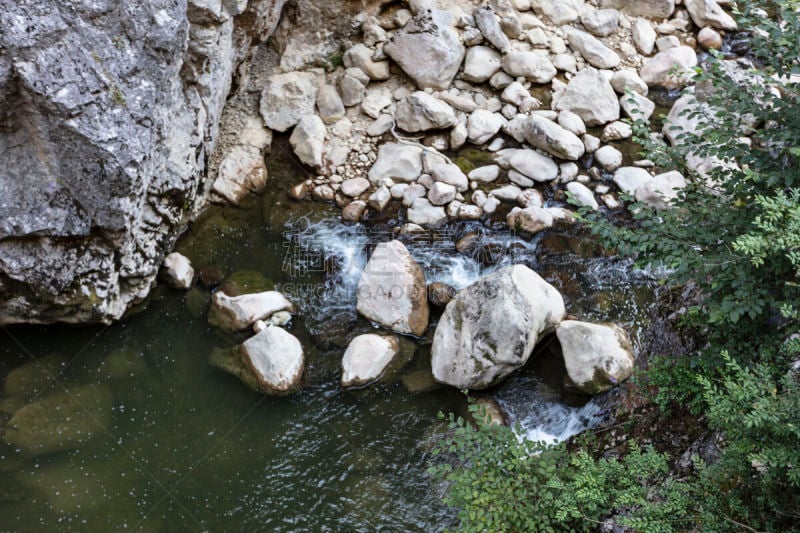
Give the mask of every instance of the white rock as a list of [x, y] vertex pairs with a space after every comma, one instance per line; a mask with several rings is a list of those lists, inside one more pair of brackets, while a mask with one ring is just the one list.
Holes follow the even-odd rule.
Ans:
[[469, 186], [468, 180], [459, 167], [453, 164], [445, 163], [438, 163], [431, 166], [430, 173], [434, 181], [446, 183], [455, 186], [458, 192], [464, 192], [468, 190]]
[[[502, 201], [511, 202], [516, 202], [521, 192], [520, 188], [514, 185], [506, 185], [499, 188], [492, 190], [490, 194], [495, 198]], [[485, 211], [486, 209], [485, 205], [484, 207]]]
[[632, 347], [625, 332], [614, 324], [603, 325], [569, 320], [560, 323], [556, 328], [556, 335], [561, 345], [568, 376], [578, 389], [589, 394], [596, 394], [610, 389], [630, 377], [633, 371], [634, 359]]
[[484, 5], [476, 8], [473, 12], [473, 16], [477, 27], [481, 32], [486, 40], [501, 52], [505, 53], [509, 51], [511, 47], [509, 40], [503, 31], [496, 17], [493, 9], [489, 5]]
[[257, 293], [245, 294], [233, 297], [228, 296], [222, 291], [217, 291], [212, 296], [212, 303], [208, 319], [210, 324], [230, 331], [234, 331], [247, 329], [258, 320], [267, 320], [272, 314], [282, 311], [294, 312], [294, 306], [281, 293], [274, 291], [268, 291]]
[[379, 147], [377, 160], [369, 171], [368, 176], [370, 181], [375, 184], [380, 183], [383, 179], [388, 178], [401, 182], [412, 182], [417, 180], [422, 173], [422, 148], [402, 143], [387, 143]]
[[496, 165], [485, 165], [487, 166], [478, 167], [471, 171], [468, 175], [469, 180], [481, 183], [490, 183], [495, 181], [499, 176], [500, 168]]
[[526, 149], [513, 150], [508, 162], [510, 167], [520, 173], [534, 181], [543, 183], [553, 181], [558, 175], [558, 166], [551, 158], [534, 150]]
[[708, 26], [719, 29], [730, 31], [738, 29], [736, 21], [727, 13], [722, 8], [716, 0], [684, 0], [686, 8], [695, 24], [701, 28]]
[[469, 205], [465, 204], [458, 207], [457, 218], [461, 220], [479, 220], [483, 214], [483, 210], [479, 206], [475, 205]]
[[612, 146], [608, 145], [602, 147], [596, 151], [594, 155], [597, 162], [602, 168], [608, 171], [614, 171], [622, 165], [623, 157], [621, 152]]
[[619, 119], [620, 109], [618, 98], [611, 84], [601, 72], [590, 67], [582, 70], [570, 80], [564, 93], [557, 101], [555, 109], [571, 111], [581, 117], [587, 126], [599, 126]]
[[300, 386], [304, 367], [304, 355], [302, 346], [298, 339], [280, 327], [274, 326], [267, 327], [240, 345], [229, 350], [213, 352], [209, 360], [212, 365], [227, 371], [238, 378], [251, 389], [265, 394], [278, 395], [288, 394]]
[[641, 78], [651, 87], [661, 87], [669, 89], [679, 88], [688, 83], [694, 74], [692, 70], [698, 63], [695, 51], [687, 46], [680, 46], [660, 52], [651, 58], [645, 61], [640, 71]]
[[435, 206], [429, 202], [426, 198], [417, 198], [412, 201], [412, 204], [407, 213], [408, 220], [413, 223], [424, 226], [427, 225], [436, 225], [446, 220], [447, 216], [443, 207]]
[[632, 93], [620, 96], [620, 105], [624, 113], [634, 121], [641, 120], [648, 122], [655, 110], [655, 103], [646, 97], [636, 93]]
[[585, 152], [585, 148], [581, 139], [571, 132], [554, 122], [534, 114], [529, 117], [524, 127], [525, 139], [529, 144], [559, 158], [574, 161], [582, 157]]
[[615, 172], [613, 180], [620, 190], [632, 196], [634, 195], [637, 189], [649, 181], [652, 177], [647, 170], [637, 167], [621, 167]]
[[191, 288], [195, 273], [190, 261], [186, 256], [176, 252], [173, 252], [165, 257], [163, 264], [163, 274], [168, 285], [177, 289], [187, 289]]
[[376, 245], [359, 281], [357, 291], [357, 311], [368, 319], [399, 333], [419, 336], [423, 335], [428, 325], [429, 311], [424, 273], [403, 244], [396, 240]]
[[380, 117], [382, 110], [390, 106], [393, 102], [392, 94], [389, 88], [384, 86], [371, 86], [367, 89], [365, 98], [361, 103], [361, 108], [363, 112], [371, 118], [376, 119]]
[[411, 207], [414, 201], [418, 198], [424, 198], [427, 194], [427, 190], [422, 184], [416, 183], [408, 185], [405, 191], [402, 198], [402, 202], [405, 207]]
[[450, 137], [450, 146], [451, 150], [457, 150], [465, 144], [468, 137], [468, 132], [467, 127], [465, 121], [461, 121], [451, 130]]
[[613, 73], [611, 80], [611, 85], [617, 93], [624, 95], [628, 89], [636, 93], [646, 96], [648, 93], [648, 85], [641, 79], [636, 71], [631, 69], [623, 69]]
[[452, 107], [438, 99], [424, 92], [418, 91], [409, 96], [397, 104], [395, 115], [397, 126], [403, 130], [411, 133], [436, 129], [448, 128], [456, 125], [458, 121]]
[[431, 350], [431, 361], [434, 378], [438, 381], [458, 388], [481, 389], [495, 384], [526, 363], [541, 335], [551, 329], [563, 319], [565, 311], [562, 295], [537, 274], [522, 264], [498, 270], [482, 278], [457, 294], [446, 307], [437, 327]]
[[283, 74], [278, 74], [269, 77], [262, 92], [260, 107], [260, 112], [266, 126], [274, 131], [285, 132], [299, 122], [302, 117], [314, 114], [318, 88], [316, 76], [308, 72], [290, 72]]
[[364, 334], [356, 337], [350, 342], [343, 356], [342, 365], [341, 385], [346, 388], [366, 385], [379, 379], [400, 351], [397, 338], [393, 335]]
[[561, 26], [578, 20], [581, 11], [583, 10], [584, 4], [583, 0], [532, 0], [531, 4], [536, 13], [548, 19], [557, 26]]
[[665, 209], [669, 207], [670, 201], [677, 197], [680, 190], [686, 187], [686, 183], [685, 179], [681, 173], [677, 171], [670, 171], [653, 177], [644, 184], [636, 189], [635, 196], [636, 200], [646, 204], [656, 209]]
[[606, 46], [599, 40], [590, 34], [570, 27], [567, 33], [567, 37], [572, 48], [576, 50], [593, 66], [602, 69], [609, 69], [617, 67], [621, 63], [621, 59], [618, 54]]
[[391, 200], [391, 194], [388, 187], [382, 185], [375, 190], [369, 197], [367, 201], [368, 206], [377, 212], [381, 212], [384, 210]]
[[604, 129], [601, 138], [602, 141], [606, 142], [622, 140], [631, 138], [633, 134], [632, 127], [627, 123], [620, 121], [616, 121], [607, 125]]
[[501, 67], [501, 56], [498, 52], [491, 48], [486, 46], [474, 46], [467, 50], [465, 62], [462, 76], [465, 80], [477, 83], [482, 83], [490, 79]]
[[502, 116], [484, 109], [479, 109], [470, 114], [467, 125], [469, 141], [478, 145], [486, 143], [500, 131], [506, 122]]
[[289, 140], [294, 152], [303, 163], [316, 169], [320, 169], [323, 164], [323, 159], [324, 145], [326, 137], [326, 130], [325, 125], [321, 118], [316, 115], [307, 115], [302, 118], [295, 127]]
[[584, 135], [587, 131], [586, 126], [580, 116], [568, 110], [564, 110], [559, 112], [557, 120], [558, 124], [575, 135], [578, 136]]
[[350, 68], [358, 68], [368, 76], [370, 80], [377, 81], [381, 81], [388, 80], [390, 76], [389, 65], [389, 61], [375, 61], [373, 58], [373, 51], [362, 43], [359, 43], [349, 49], [344, 53], [343, 58], [344, 66]]
[[551, 212], [546, 209], [536, 205], [532, 205], [522, 209], [518, 207], [513, 208], [507, 216], [507, 224], [510, 229], [519, 230], [532, 234], [538, 233], [553, 226], [555, 220]]
[[436, 181], [432, 186], [428, 192], [428, 198], [431, 204], [438, 206], [443, 206], [455, 199], [456, 193], [456, 188], [453, 186], [442, 182]]
[[594, 196], [594, 193], [587, 187], [581, 183], [574, 181], [567, 184], [567, 190], [574, 195], [574, 197], [581, 205], [589, 207], [594, 210], [599, 210], [599, 205]]
[[648, 56], [652, 54], [655, 48], [655, 43], [657, 36], [657, 34], [651, 23], [647, 20], [642, 18], [637, 18], [634, 22], [631, 29], [633, 41], [637, 48], [643, 55]]
[[618, 28], [620, 20], [620, 13], [615, 9], [597, 9], [588, 11], [581, 16], [581, 22], [588, 31], [596, 36], [605, 37], [613, 33]]
[[556, 76], [557, 71], [547, 56], [533, 52], [517, 51], [512, 51], [505, 55], [502, 60], [502, 67], [505, 72], [513, 77], [523, 77], [530, 81], [540, 84], [548, 83]]

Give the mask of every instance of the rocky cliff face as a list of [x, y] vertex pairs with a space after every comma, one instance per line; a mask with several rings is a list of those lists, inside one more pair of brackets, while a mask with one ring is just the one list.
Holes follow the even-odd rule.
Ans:
[[130, 304], [147, 295], [164, 255], [170, 249], [186, 219], [205, 198], [209, 184], [203, 178], [206, 161], [212, 151], [218, 123], [230, 87], [233, 70], [252, 42], [266, 39], [276, 27], [285, 0], [94, 0], [0, 0], [0, 324], [23, 322], [108, 322], [121, 316]]

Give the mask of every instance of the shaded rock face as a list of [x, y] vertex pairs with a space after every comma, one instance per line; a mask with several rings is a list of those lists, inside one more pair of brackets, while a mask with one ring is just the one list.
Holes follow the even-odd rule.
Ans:
[[0, 224], [0, 324], [23, 322], [108, 322], [120, 317], [129, 305], [147, 295], [166, 251], [170, 249], [188, 215], [207, 198], [203, 173], [236, 64], [251, 42], [267, 38], [273, 30], [285, 0], [216, 3], [199, 1], [133, 0], [128, 2], [23, 0], [4, 4], [0, 14]]

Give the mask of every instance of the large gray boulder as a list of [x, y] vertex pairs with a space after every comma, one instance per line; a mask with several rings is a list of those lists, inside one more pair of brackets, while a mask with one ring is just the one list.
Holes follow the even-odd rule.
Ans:
[[305, 72], [290, 72], [272, 76], [268, 81], [262, 92], [260, 111], [265, 123], [268, 128], [281, 132], [285, 132], [300, 122], [302, 118], [314, 114], [318, 90], [317, 79], [313, 73]]
[[431, 353], [433, 374], [436, 381], [464, 389], [483, 389], [495, 384], [526, 363], [541, 335], [555, 327], [565, 316], [564, 302], [559, 292], [533, 271], [523, 265], [516, 265], [498, 270], [482, 278], [457, 294], [446, 307], [435, 332]]
[[293, 392], [300, 386], [304, 367], [304, 355], [302, 346], [297, 338], [278, 326], [268, 326], [240, 345], [228, 350], [213, 350], [209, 360], [210, 364], [232, 374], [238, 378], [249, 388], [257, 392], [272, 395], [283, 395]]
[[628, 378], [633, 372], [634, 356], [632, 347], [625, 331], [615, 324], [595, 324], [566, 319], [556, 327], [556, 334], [561, 346], [567, 373], [571, 381], [580, 391], [590, 394], [596, 394], [610, 389]]
[[206, 164], [213, 149], [220, 115], [229, 93], [232, 73], [251, 43], [268, 38], [277, 22], [284, 0], [252, 0], [248, 3], [152, 0], [132, 0], [125, 2], [62, 0], [22, 0], [3, 3], [0, 15], [0, 160], [0, 323], [109, 322], [120, 317], [130, 305], [146, 296], [164, 258], [192, 211], [205, 200], [208, 189], [202, 181]]
[[465, 49], [451, 25], [452, 17], [448, 12], [439, 10], [421, 11], [412, 19], [384, 45], [383, 50], [392, 59], [415, 81], [419, 88], [447, 89], [458, 71], [465, 56]]
[[404, 131], [413, 133], [435, 129], [440, 129], [452, 127], [457, 123], [457, 118], [452, 107], [446, 103], [422, 91], [418, 91], [408, 96], [398, 103], [396, 108], [395, 119], [398, 127]]
[[357, 287], [357, 309], [364, 317], [399, 333], [422, 336], [428, 327], [429, 311], [424, 273], [419, 265], [400, 241], [394, 240], [376, 246], [362, 274]]

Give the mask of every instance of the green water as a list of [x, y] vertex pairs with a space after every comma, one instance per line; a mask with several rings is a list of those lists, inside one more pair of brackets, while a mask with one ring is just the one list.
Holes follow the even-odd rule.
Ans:
[[[112, 423], [103, 426], [89, 446], [29, 458], [9, 445], [0, 446], [0, 531], [101, 531], [121, 529], [150, 531], [211, 530], [307, 531], [439, 530], [453, 523], [454, 514], [440, 500], [443, 489], [425, 474], [433, 444], [446, 428], [437, 417], [439, 411], [465, 413], [465, 399], [458, 391], [444, 388], [412, 394], [398, 378], [362, 390], [344, 391], [339, 386], [340, 359], [349, 339], [373, 327], [355, 316], [352, 306], [316, 308], [320, 301], [304, 297], [301, 289], [325, 287], [325, 272], [313, 271], [298, 274], [286, 268], [287, 255], [294, 249], [284, 233], [287, 221], [306, 215], [311, 222], [339, 216], [336, 207], [309, 203], [289, 203], [284, 191], [303, 177], [292, 168], [273, 168], [269, 192], [248, 199], [243, 208], [215, 208], [206, 213], [180, 241], [177, 249], [190, 257], [197, 269], [212, 277], [238, 277], [239, 282], [285, 290], [301, 309], [289, 328], [305, 347], [307, 364], [302, 391], [287, 398], [271, 398], [249, 392], [238, 380], [207, 365], [210, 350], [240, 343], [245, 336], [225, 335], [208, 326], [205, 313], [209, 290], [200, 286], [188, 294], [159, 286], [144, 305], [111, 327], [18, 327], [0, 330], [0, 381], [17, 367], [47, 360], [48, 371], [27, 393], [27, 401], [92, 383], [107, 384], [113, 395]], [[540, 242], [541, 255], [526, 260], [563, 292], [570, 312], [595, 320], [621, 320], [636, 337], [645, 326], [652, 297], [648, 282], [631, 281], [624, 267], [606, 259], [587, 238], [554, 232]], [[404, 342], [410, 361], [396, 377], [425, 375], [428, 339]], [[5, 399], [0, 420], [7, 421], [16, 401]], [[389, 213], [378, 222], [390, 227], [398, 222]]]

